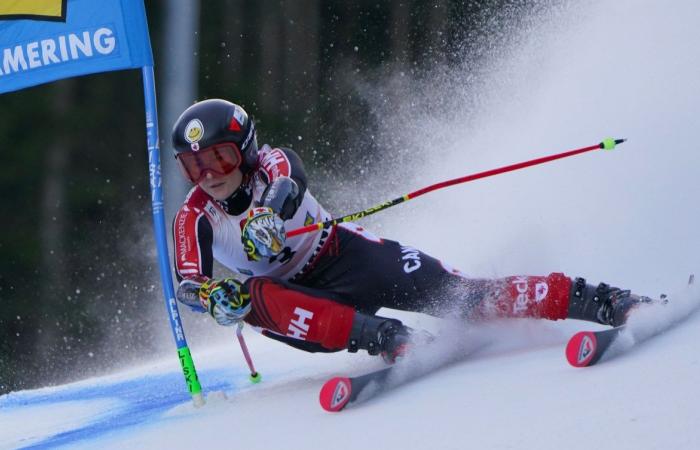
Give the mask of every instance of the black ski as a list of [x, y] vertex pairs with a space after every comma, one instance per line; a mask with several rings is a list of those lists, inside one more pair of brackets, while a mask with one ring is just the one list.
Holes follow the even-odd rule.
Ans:
[[326, 411], [333, 412], [341, 411], [347, 405], [355, 401], [371, 385], [373, 386], [372, 391], [381, 391], [385, 386], [389, 375], [394, 367], [392, 366], [363, 375], [354, 377], [335, 377], [327, 381], [321, 389], [319, 399], [321, 405]]
[[333, 412], [341, 411], [349, 404], [355, 404], [373, 398], [379, 394], [411, 382], [419, 378], [429, 375], [442, 368], [463, 360], [470, 355], [486, 346], [487, 342], [480, 340], [467, 329], [458, 331], [453, 330], [446, 336], [433, 336], [425, 332], [415, 333], [419, 337], [413, 348], [393, 365], [363, 375], [352, 377], [335, 377], [325, 382], [320, 391], [319, 400], [321, 405], [326, 411]]

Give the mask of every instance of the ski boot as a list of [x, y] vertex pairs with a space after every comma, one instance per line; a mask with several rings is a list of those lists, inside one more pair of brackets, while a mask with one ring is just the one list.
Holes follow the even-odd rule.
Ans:
[[569, 298], [568, 318], [583, 320], [616, 327], [625, 323], [631, 311], [639, 305], [652, 303], [652, 299], [648, 297], [635, 295], [628, 290], [623, 290], [601, 282], [597, 287], [587, 284], [585, 279], [579, 277], [573, 281]]
[[412, 329], [404, 326], [400, 320], [364, 314], [359, 312], [355, 312], [351, 331], [348, 343], [348, 351], [353, 353], [359, 350], [366, 350], [371, 355], [381, 355], [385, 362], [392, 364], [399, 358], [405, 356], [411, 344]]

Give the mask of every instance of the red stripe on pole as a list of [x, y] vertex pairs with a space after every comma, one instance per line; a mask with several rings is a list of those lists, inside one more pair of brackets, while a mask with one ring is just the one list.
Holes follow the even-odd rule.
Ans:
[[285, 235], [288, 237], [292, 237], [301, 234], [307, 233], [316, 230], [320, 229], [316, 223], [310, 225], [299, 228], [292, 230]]
[[[404, 200], [409, 200], [430, 192], [447, 187], [472, 181], [544, 163], [572, 156], [586, 152], [603, 148], [603, 143], [535, 159], [502, 167], [442, 182], [431, 185], [398, 198], [391, 202], [353, 214], [345, 216], [335, 219], [339, 223], [345, 219], [359, 214], [368, 215], [378, 212], [400, 203]], [[333, 219], [319, 224], [318, 223], [292, 230], [287, 233], [287, 237], [291, 237], [324, 228], [334, 223]], [[614, 144], [619, 144], [625, 141], [624, 139], [617, 139]]]
[[535, 159], [502, 167], [438, 183], [426, 187], [408, 194], [408, 198], [411, 199], [435, 190], [484, 178], [536, 165], [572, 156], [601, 148], [599, 144], [592, 146], [586, 147], [579, 149]]

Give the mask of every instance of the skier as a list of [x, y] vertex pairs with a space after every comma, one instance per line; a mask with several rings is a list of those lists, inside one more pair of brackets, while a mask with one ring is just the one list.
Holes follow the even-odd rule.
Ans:
[[[300, 157], [290, 148], [258, 147], [254, 121], [239, 105], [213, 98], [188, 107], [174, 124], [172, 140], [177, 160], [186, 178], [195, 185], [174, 219], [175, 268], [178, 281], [177, 299], [197, 311], [208, 311], [218, 324], [228, 326], [244, 321], [265, 335], [305, 351], [320, 352], [367, 350], [370, 355], [380, 354], [390, 363], [405, 352], [410, 344], [412, 331], [398, 320], [374, 315], [382, 307], [441, 315], [455, 312], [469, 320], [481, 320], [493, 317], [534, 317], [554, 320], [572, 318], [616, 326], [622, 324], [633, 305], [650, 300], [606, 284], [590, 285], [582, 278], [572, 279], [559, 272], [544, 276], [516, 276], [499, 279], [471, 278], [417, 249], [375, 236], [356, 224], [346, 223], [316, 232], [285, 238], [285, 230], [325, 221], [332, 217], [309, 192], [305, 170]], [[232, 271], [230, 277], [213, 278], [213, 259]]]

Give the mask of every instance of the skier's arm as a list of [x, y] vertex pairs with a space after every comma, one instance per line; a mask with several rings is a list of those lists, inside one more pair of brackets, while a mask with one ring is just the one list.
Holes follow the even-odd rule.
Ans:
[[290, 219], [296, 212], [304, 197], [307, 187], [307, 178], [301, 158], [293, 150], [286, 148], [273, 149], [266, 153], [261, 162], [261, 174], [264, 181], [268, 184], [259, 202], [260, 206], [269, 207], [284, 220]]
[[243, 228], [241, 240], [249, 259], [256, 260], [277, 255], [284, 247], [285, 238], [283, 221], [290, 219], [294, 216], [302, 202], [306, 191], [306, 176], [303, 164], [297, 154], [290, 149], [272, 149], [268, 148], [262, 153], [259, 172], [260, 177], [267, 185], [261, 197], [247, 219]]
[[203, 212], [183, 207], [178, 213], [173, 221], [174, 253], [174, 263], [177, 281], [180, 282], [176, 295], [177, 300], [189, 306], [194, 310], [202, 312], [205, 310], [200, 303], [198, 292], [202, 283], [213, 276], [213, 253], [212, 249], [213, 237], [213, 231], [210, 223]]

